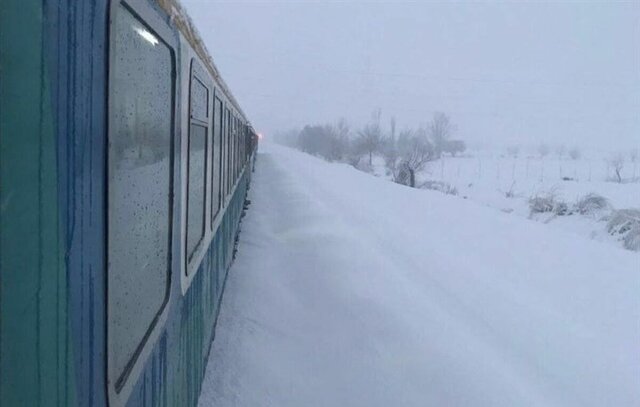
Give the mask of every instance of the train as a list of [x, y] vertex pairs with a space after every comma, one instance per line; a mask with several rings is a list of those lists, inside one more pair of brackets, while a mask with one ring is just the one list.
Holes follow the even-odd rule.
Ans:
[[0, 406], [197, 406], [228, 271], [236, 253], [241, 219], [249, 203], [247, 199], [258, 146], [258, 135], [223, 79], [194, 24], [178, 0], [2, 0], [0, 10]]

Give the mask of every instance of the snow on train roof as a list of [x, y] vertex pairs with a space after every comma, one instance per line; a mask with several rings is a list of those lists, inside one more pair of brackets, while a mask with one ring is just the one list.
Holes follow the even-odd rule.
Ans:
[[156, 0], [160, 7], [167, 12], [171, 20], [185, 37], [205, 64], [213, 77], [218, 83], [231, 102], [241, 115], [248, 121], [247, 117], [241, 108], [238, 102], [221, 76], [196, 27], [191, 18], [181, 4], [179, 0]]

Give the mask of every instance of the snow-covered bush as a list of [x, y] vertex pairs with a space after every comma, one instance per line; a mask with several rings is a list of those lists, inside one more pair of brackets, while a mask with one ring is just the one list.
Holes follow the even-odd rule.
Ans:
[[610, 217], [607, 225], [607, 229], [610, 234], [624, 234], [628, 232], [636, 226], [640, 226], [640, 209], [621, 209], [619, 210], [615, 210]]
[[621, 209], [613, 212], [608, 222], [607, 227], [608, 232], [613, 235], [622, 235], [623, 246], [629, 250], [640, 251], [640, 209]]
[[634, 251], [640, 251], [640, 225], [635, 225], [625, 236], [623, 240], [623, 244], [626, 249]]
[[498, 190], [504, 194], [505, 198], [510, 199], [514, 198], [517, 196], [514, 189], [516, 183], [517, 182], [513, 181], [509, 189], [505, 191], [502, 191]]
[[609, 201], [604, 197], [600, 195], [594, 193], [590, 193], [578, 199], [574, 207], [575, 212], [583, 215], [587, 215], [594, 214], [607, 209], [611, 208]]
[[455, 187], [448, 183], [439, 181], [434, 181], [426, 180], [421, 186], [421, 188], [438, 191], [448, 195], [452, 195], [456, 196], [458, 195], [458, 191]]
[[559, 201], [557, 201], [554, 209], [554, 213], [560, 216], [571, 215], [571, 211], [570, 211], [568, 206], [565, 202]]
[[560, 216], [569, 215], [570, 213], [568, 205], [563, 201], [559, 200], [555, 192], [551, 191], [545, 194], [534, 196], [529, 199], [529, 207], [531, 215], [539, 213], [552, 213]]

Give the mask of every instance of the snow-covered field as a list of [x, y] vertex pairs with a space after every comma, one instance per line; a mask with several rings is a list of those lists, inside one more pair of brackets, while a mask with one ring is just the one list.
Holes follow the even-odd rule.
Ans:
[[[480, 198], [466, 199], [433, 191], [408, 188], [358, 171], [344, 164], [332, 164], [286, 148], [262, 143], [250, 195], [252, 204], [243, 222], [238, 257], [230, 272], [199, 406], [640, 406], [640, 255], [578, 234], [495, 209], [496, 205]], [[620, 206], [634, 202], [616, 201], [615, 192], [598, 191]], [[529, 195], [524, 182], [520, 193]]]
[[[442, 182], [456, 189], [458, 197], [475, 201], [479, 203], [517, 216], [531, 218], [579, 235], [620, 247], [620, 236], [611, 236], [606, 229], [606, 217], [611, 211], [605, 211], [584, 216], [555, 216], [551, 214], [531, 216], [528, 201], [531, 197], [553, 194], [561, 201], [566, 202], [570, 207], [580, 198], [591, 193], [596, 193], [606, 198], [614, 209], [640, 208], [640, 163], [626, 162], [621, 172], [624, 182], [620, 183], [614, 182], [615, 172], [605, 157], [574, 160], [567, 158], [548, 157], [544, 158], [521, 156], [516, 158], [477, 152], [472, 156], [460, 157], [448, 157], [432, 162], [419, 176], [419, 182], [430, 181]], [[384, 162], [381, 157], [377, 157], [374, 166], [375, 175], [390, 179], [384, 168]]]

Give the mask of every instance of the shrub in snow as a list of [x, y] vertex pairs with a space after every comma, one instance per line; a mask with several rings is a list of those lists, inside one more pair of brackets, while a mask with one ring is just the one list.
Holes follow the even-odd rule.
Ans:
[[552, 213], [561, 216], [572, 214], [570, 213], [568, 205], [564, 202], [558, 199], [555, 192], [551, 191], [545, 195], [533, 197], [529, 199], [529, 207], [531, 215], [539, 213]]
[[640, 209], [622, 209], [620, 210], [615, 210], [610, 217], [607, 225], [607, 229], [610, 234], [624, 234], [628, 232], [634, 228], [640, 226]]
[[568, 206], [565, 202], [557, 201], [554, 209], [554, 213], [560, 216], [570, 215], [571, 213]]
[[421, 188], [438, 191], [445, 194], [457, 196], [458, 192], [455, 187], [445, 182], [437, 181], [425, 181], [421, 186]]
[[593, 214], [611, 208], [609, 201], [604, 197], [600, 195], [594, 193], [590, 193], [578, 199], [574, 207], [575, 211], [580, 214], [585, 215]]
[[626, 249], [634, 251], [640, 251], [640, 225], [636, 225], [630, 229], [627, 233], [623, 240], [623, 244]]
[[554, 200], [548, 197], [540, 197], [536, 196], [529, 199], [529, 205], [530, 213], [543, 213], [552, 212], [554, 207]]
[[624, 209], [614, 211], [609, 220], [607, 227], [608, 232], [613, 235], [622, 235], [623, 246], [629, 250], [640, 251], [640, 209]]
[[507, 191], [502, 191], [498, 190], [501, 192], [505, 195], [506, 198], [511, 199], [516, 197], [516, 192], [515, 194], [514, 188], [516, 183], [517, 182], [513, 181], [510, 187]]

